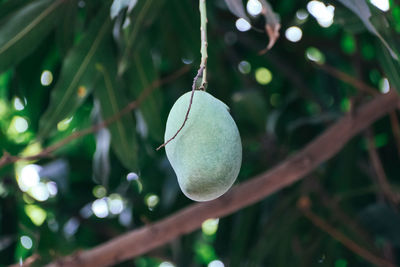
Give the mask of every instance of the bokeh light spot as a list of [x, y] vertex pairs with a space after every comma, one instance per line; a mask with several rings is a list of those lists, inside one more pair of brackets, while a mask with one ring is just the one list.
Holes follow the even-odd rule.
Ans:
[[389, 0], [370, 0], [371, 4], [372, 4], [376, 7], [382, 11], [386, 12], [387, 11], [388, 11], [390, 7]]
[[33, 245], [33, 242], [31, 238], [27, 236], [23, 235], [25, 236], [21, 236], [20, 241], [22, 246], [27, 249], [31, 249]]
[[108, 198], [108, 204], [110, 213], [116, 215], [116, 214], [120, 214], [123, 210], [124, 209], [124, 205], [122, 197], [118, 194], [111, 194]]
[[219, 219], [206, 219], [202, 224], [202, 230], [204, 234], [209, 235], [213, 235], [217, 232], [218, 228]]
[[223, 262], [219, 260], [214, 260], [210, 262], [207, 266], [208, 267], [223, 267], [225, 266]]
[[48, 86], [52, 83], [53, 79], [53, 75], [52, 74], [49, 70], [46, 70], [42, 72], [40, 80], [41, 80], [41, 84], [44, 86]]
[[74, 117], [69, 117], [71, 118], [67, 118], [59, 122], [58, 121], [57, 127], [58, 131], [63, 131], [67, 130], [73, 118]]
[[25, 132], [28, 128], [28, 121], [24, 118], [19, 116], [15, 116], [13, 119], [13, 122], [15, 130], [19, 133], [21, 133]]
[[87, 91], [85, 86], [80, 86], [78, 89], [77, 94], [79, 98], [84, 98], [86, 95]]
[[239, 71], [243, 74], [247, 74], [250, 73], [251, 69], [251, 64], [247, 61], [241, 61], [238, 65], [238, 67]]
[[257, 0], [248, 0], [246, 7], [247, 10], [249, 14], [253, 16], [257, 16], [261, 13], [262, 9], [262, 4]]
[[243, 32], [247, 31], [251, 29], [251, 26], [249, 22], [243, 18], [239, 18], [236, 22], [235, 24], [237, 29], [242, 32]]
[[159, 202], [159, 197], [157, 195], [153, 194], [148, 194], [145, 198], [146, 205], [147, 205], [150, 210], [152, 210]]
[[297, 42], [301, 40], [302, 36], [302, 30], [300, 28], [296, 26], [291, 26], [293, 27], [289, 27], [285, 32], [285, 36], [289, 41], [293, 42]]
[[379, 83], [379, 88], [381, 92], [385, 94], [389, 92], [390, 88], [390, 86], [389, 82], [387, 78], [382, 78]]
[[256, 81], [260, 84], [265, 85], [271, 82], [272, 80], [272, 74], [267, 68], [261, 67], [256, 70], [255, 75]]
[[170, 262], [164, 261], [166, 262], [162, 262], [159, 266], [160, 267], [175, 267], [175, 265]]
[[317, 23], [318, 22], [320, 26], [325, 27], [325, 28], [331, 26], [333, 23], [334, 13], [335, 7], [331, 5], [325, 6], [324, 2], [314, 0], [310, 1], [307, 5], [307, 9], [310, 14], [317, 19]]
[[32, 205], [26, 205], [24, 208], [25, 212], [27, 215], [36, 226], [38, 226], [42, 225], [45, 220], [47, 216], [47, 212], [38, 206], [36, 205], [30, 204]]
[[325, 62], [325, 57], [322, 53], [321, 51], [314, 47], [308, 47], [306, 51], [306, 58], [317, 63], [322, 64]]
[[100, 185], [96, 185], [93, 189], [92, 194], [93, 192], [93, 195], [97, 198], [102, 198], [106, 196], [107, 192], [106, 188], [104, 186]]
[[14, 101], [13, 105], [14, 103], [14, 108], [19, 111], [23, 110], [24, 109], [24, 105], [22, 101], [19, 97], [15, 97], [13, 103]]
[[29, 190], [30, 188], [35, 186], [39, 184], [40, 179], [39, 174], [40, 169], [41, 171], [41, 166], [32, 164], [30, 164], [22, 168], [22, 169], [18, 176], [17, 174], [18, 184], [21, 190], [25, 192]]
[[103, 199], [98, 199], [93, 202], [92, 205], [92, 210], [96, 217], [100, 218], [104, 218], [108, 216], [109, 214], [109, 212], [107, 202], [105, 198], [101, 198]]

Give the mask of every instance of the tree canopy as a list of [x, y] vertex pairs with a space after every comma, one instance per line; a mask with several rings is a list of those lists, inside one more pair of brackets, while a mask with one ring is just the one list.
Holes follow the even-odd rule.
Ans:
[[[0, 0], [0, 265], [31, 266], [211, 266], [400, 266], [400, 129], [398, 116], [400, 81], [400, 4], [394, 0], [313, 0], [307, 1], [263, 0]], [[234, 185], [226, 194], [212, 201], [195, 203], [181, 192], [174, 172], [163, 148], [165, 127], [170, 109], [178, 98], [191, 90], [204, 90], [227, 105], [240, 133], [243, 153], [241, 169]]]

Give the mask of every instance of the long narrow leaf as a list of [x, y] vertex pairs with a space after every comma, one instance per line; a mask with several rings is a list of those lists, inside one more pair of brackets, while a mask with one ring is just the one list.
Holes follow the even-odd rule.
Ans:
[[[136, 129], [134, 119], [131, 114], [127, 114], [108, 127], [111, 133], [111, 143], [113, 150], [123, 165], [128, 169], [132, 171], [137, 171], [138, 165], [137, 158], [138, 160], [137, 153], [138, 149], [136, 135]], [[99, 83], [97, 83], [94, 93], [100, 102], [102, 117], [107, 118], [119, 113], [122, 108], [127, 105], [126, 96], [117, 83], [116, 76], [116, 65], [110, 64], [110, 60], [106, 60], [107, 68], [102, 65], [97, 65], [97, 69], [101, 72], [101, 78]]]
[[58, 20], [62, 8], [65, 1], [60, 0], [56, 1], [50, 0], [40, 0], [29, 4], [14, 13], [6, 22], [1, 24], [0, 29], [0, 73], [19, 62], [26, 56], [30, 54], [41, 42], [53, 28]]
[[79, 45], [72, 49], [64, 61], [60, 77], [52, 93], [50, 104], [40, 121], [39, 136], [42, 138], [48, 136], [58, 122], [72, 114], [80, 105], [85, 99], [92, 89], [94, 82], [93, 78], [97, 73], [95, 69], [96, 56], [101, 53], [101, 44], [106, 35], [110, 33], [111, 25], [111, 21], [108, 15], [108, 8], [104, 8], [97, 16], [90, 26], [88, 31], [79, 44]]
[[388, 50], [393, 58], [397, 60], [398, 60], [398, 56], [396, 54], [392, 49], [387, 42], [382, 36], [371, 22], [370, 19], [372, 14], [365, 0], [337, 0], [340, 2], [349, 9], [357, 15], [361, 20], [369, 31], [380, 39], [380, 40]]
[[[136, 98], [145, 90], [150, 86], [153, 81], [157, 79], [157, 73], [151, 56], [149, 47], [145, 41], [144, 45], [140, 45], [134, 54], [131, 58], [132, 64], [131, 68], [127, 71], [129, 82], [129, 89], [132, 95]], [[140, 110], [148, 127], [147, 127], [150, 135], [154, 140], [161, 141], [162, 139], [162, 131], [163, 127], [160, 114], [161, 106], [160, 92], [156, 90], [140, 105]]]

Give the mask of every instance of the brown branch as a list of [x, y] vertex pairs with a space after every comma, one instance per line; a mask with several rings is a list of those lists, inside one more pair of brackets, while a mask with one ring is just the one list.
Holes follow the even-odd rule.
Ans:
[[362, 247], [346, 236], [341, 232], [329, 224], [320, 217], [312, 212], [310, 208], [310, 201], [308, 197], [303, 197], [299, 199], [298, 206], [304, 215], [306, 217], [316, 226], [328, 234], [333, 238], [339, 242], [344, 246], [353, 252], [366, 260], [371, 263], [377, 266], [384, 267], [396, 267], [396, 265], [374, 254], [368, 250]]
[[194, 93], [196, 89], [196, 85], [198, 78], [202, 75], [204, 68], [204, 66], [201, 66], [198, 71], [197, 75], [195, 77], [192, 86], [192, 90], [189, 105], [183, 122], [181, 126], [173, 136], [167, 141], [161, 145], [156, 149], [157, 151], [164, 147], [178, 135], [185, 125], [187, 120], [188, 120], [189, 113], [191, 109]]
[[351, 76], [346, 73], [326, 64], [314, 64], [314, 66], [315, 66], [326, 72], [336, 78], [355, 87], [357, 89], [361, 91], [374, 96], [379, 95], [379, 92], [374, 88], [370, 86], [362, 81], [355, 78]]
[[398, 97], [393, 91], [387, 94], [378, 96], [370, 102], [362, 106], [352, 115], [346, 115], [303, 149], [277, 166], [235, 187], [221, 197], [212, 201], [194, 204], [166, 218], [154, 223], [129, 232], [89, 250], [60, 259], [50, 263], [47, 267], [66, 266], [109, 266], [142, 254], [171, 241], [180, 236], [191, 232], [200, 227], [203, 221], [209, 218], [220, 218], [259, 201], [277, 191], [292, 184], [311, 172], [319, 165], [335, 155], [349, 140], [376, 120], [396, 108], [399, 101]]
[[20, 160], [35, 160], [47, 157], [50, 157], [53, 152], [64, 146], [74, 140], [87, 135], [98, 131], [103, 128], [108, 126], [113, 123], [117, 121], [122, 117], [141, 105], [141, 104], [153, 91], [155, 89], [176, 79], [186, 73], [190, 68], [189, 66], [185, 66], [168, 76], [159, 80], [153, 81], [149, 86], [144, 89], [137, 99], [131, 102], [126, 106], [119, 112], [97, 124], [85, 129], [73, 133], [67, 137], [50, 146], [49, 146], [37, 154], [30, 156], [25, 157], [13, 156], [4, 150], [3, 155], [0, 159], [0, 168]]
[[391, 203], [395, 205], [399, 204], [400, 200], [400, 195], [392, 191], [383, 167], [382, 163], [380, 159], [377, 151], [375, 145], [373, 133], [370, 127], [366, 132], [367, 146], [369, 155], [371, 162], [376, 174], [377, 179], [377, 183], [379, 186], [383, 194]]

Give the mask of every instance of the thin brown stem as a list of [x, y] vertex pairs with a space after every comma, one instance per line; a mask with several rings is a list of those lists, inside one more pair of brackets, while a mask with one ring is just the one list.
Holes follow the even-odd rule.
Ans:
[[156, 149], [157, 151], [164, 147], [171, 141], [176, 138], [176, 137], [181, 131], [185, 125], [188, 119], [193, 100], [195, 90], [197, 89], [197, 81], [201, 76], [201, 84], [198, 89], [205, 91], [207, 84], [207, 64], [208, 54], [207, 49], [208, 45], [207, 36], [207, 19], [206, 4], [206, 0], [199, 0], [200, 22], [201, 47], [200, 54], [201, 52], [201, 61], [199, 69], [194, 79], [192, 86], [192, 90], [189, 105], [183, 122], [181, 126], [173, 136], [161, 145]]
[[353, 252], [366, 260], [371, 263], [377, 266], [384, 267], [397, 267], [393, 263], [374, 254], [368, 250], [362, 247], [349, 238], [340, 231], [336, 229], [317, 215], [311, 211], [310, 206], [310, 200], [306, 197], [300, 198], [298, 207], [302, 212], [304, 216], [308, 219], [317, 227], [328, 234], [333, 238], [339, 242], [344, 246]]
[[201, 75], [203, 71], [204, 67], [202, 65], [194, 79], [192, 86], [192, 90], [189, 104], [184, 120], [181, 126], [177, 131], [171, 138], [161, 145], [156, 149], [157, 151], [164, 147], [178, 135], [185, 125], [188, 119], [192, 104], [195, 90], [196, 90], [196, 84], [198, 79]]
[[175, 80], [176, 79], [181, 76], [189, 70], [189, 66], [185, 66], [168, 76], [159, 80], [156, 80], [147, 87], [143, 91], [139, 97], [135, 100], [131, 102], [126, 106], [119, 112], [99, 123], [88, 128], [73, 133], [67, 137], [50, 146], [47, 147], [37, 154], [29, 156], [23, 157], [10, 155], [8, 152], [3, 152], [3, 155], [0, 159], [0, 168], [4, 167], [4, 166], [9, 164], [14, 163], [20, 160], [35, 160], [43, 158], [50, 157], [52, 153], [74, 140], [98, 131], [103, 128], [108, 126], [113, 123], [117, 121], [122, 117], [138, 107], [156, 88]]
[[355, 87], [357, 89], [366, 93], [370, 95], [378, 95], [379, 93], [376, 89], [370, 86], [362, 81], [355, 78], [351, 76], [346, 73], [326, 64], [314, 64], [314, 66], [315, 66], [326, 72], [336, 78]]

